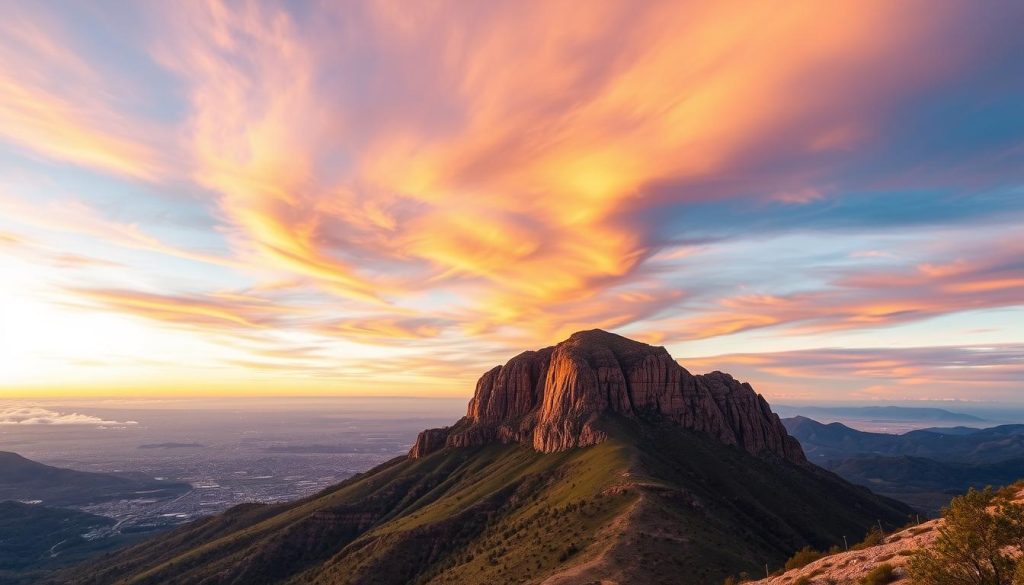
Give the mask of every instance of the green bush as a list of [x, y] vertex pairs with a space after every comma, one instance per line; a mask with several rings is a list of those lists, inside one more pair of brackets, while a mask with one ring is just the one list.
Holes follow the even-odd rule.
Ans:
[[1007, 501], [990, 489], [979, 491], [971, 489], [965, 495], [955, 498], [943, 512], [944, 523], [938, 531], [938, 537], [931, 547], [916, 552], [911, 556], [908, 567], [911, 580], [918, 585], [1019, 585], [1024, 585], [1024, 569], [1020, 569], [1020, 581], [1016, 581], [1017, 563], [1009, 551], [1024, 544], [1024, 506]]

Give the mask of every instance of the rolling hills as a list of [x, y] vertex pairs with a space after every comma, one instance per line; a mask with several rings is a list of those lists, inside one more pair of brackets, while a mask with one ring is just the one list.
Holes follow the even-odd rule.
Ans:
[[900, 435], [859, 431], [838, 423], [824, 424], [805, 417], [795, 417], [782, 421], [788, 431], [799, 440], [809, 458], [816, 462], [862, 455], [906, 456], [923, 457], [966, 463], [991, 463], [1017, 457], [1024, 457], [1024, 425], [1017, 424], [1003, 425], [982, 429], [971, 429], [967, 428], [914, 430]]
[[59, 575], [54, 582], [81, 584], [263, 584], [548, 583], [720, 583], [724, 575], [781, 563], [801, 545], [827, 548], [880, 522], [888, 528], [903, 524], [912, 511], [904, 505], [873, 494], [809, 463], [765, 401], [748, 386], [720, 373], [694, 377], [663, 350], [597, 330], [578, 333], [554, 347], [522, 354], [482, 376], [464, 418], [448, 428], [424, 430], [409, 453], [311, 497], [287, 504], [240, 506]]
[[1024, 476], [1024, 425], [1004, 425], [983, 429], [965, 428], [916, 430], [899, 435], [858, 431], [838, 423], [825, 424], [803, 417], [783, 419], [784, 426], [800, 441], [811, 460], [856, 484], [867, 486], [876, 492], [905, 502], [929, 514], [935, 514], [954, 496], [972, 488], [1011, 483]]

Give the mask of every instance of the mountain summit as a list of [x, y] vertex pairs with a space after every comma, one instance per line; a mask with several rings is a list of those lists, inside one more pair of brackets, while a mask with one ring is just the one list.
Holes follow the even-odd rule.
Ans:
[[553, 347], [524, 352], [481, 376], [465, 417], [450, 427], [422, 431], [409, 454], [416, 459], [445, 447], [481, 446], [492, 442], [525, 444], [545, 454], [600, 443], [608, 438], [604, 423], [611, 417], [644, 420], [670, 421], [686, 429], [702, 432], [728, 445], [737, 445], [753, 455], [774, 455], [798, 464], [807, 462], [799, 443], [791, 437], [765, 400], [748, 385], [720, 372], [694, 376], [674, 360], [664, 347], [652, 346], [598, 329], [578, 332]]
[[792, 553], [807, 544], [823, 550], [865, 533], [872, 525], [903, 525], [911, 509], [875, 495], [807, 462], [799, 444], [788, 435], [763, 398], [726, 374], [690, 375], [663, 349], [597, 330], [578, 333], [553, 347], [521, 354], [481, 377], [465, 417], [450, 427], [422, 432], [410, 452], [307, 498], [286, 504], [247, 504], [182, 527], [160, 537], [57, 576], [56, 583], [80, 585], [300, 585], [428, 585], [571, 585], [581, 583], [720, 584], [726, 575], [780, 566]]

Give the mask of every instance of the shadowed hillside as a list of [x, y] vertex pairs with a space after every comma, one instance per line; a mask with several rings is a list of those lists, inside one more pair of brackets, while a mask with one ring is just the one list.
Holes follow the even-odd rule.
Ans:
[[119, 499], [130, 499], [142, 493], [151, 498], [171, 497], [188, 491], [192, 487], [185, 483], [159, 481], [144, 476], [119, 474], [86, 472], [50, 466], [30, 460], [12, 452], [0, 452], [0, 501], [11, 500], [40, 501], [49, 506], [72, 506]]

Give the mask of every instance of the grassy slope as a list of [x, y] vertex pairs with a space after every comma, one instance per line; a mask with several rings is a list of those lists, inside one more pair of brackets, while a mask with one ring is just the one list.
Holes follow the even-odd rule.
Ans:
[[[522, 447], [492, 446], [468, 460], [466, 465], [426, 497], [426, 504], [407, 516], [371, 531], [323, 568], [317, 568], [295, 582], [336, 583], [517, 583], [546, 573], [592, 543], [601, 526], [623, 510], [637, 496], [622, 494], [594, 497], [620, 481], [629, 464], [627, 449], [620, 443], [610, 442], [595, 447], [544, 456]], [[453, 454], [435, 454], [428, 458], [446, 458]]]
[[621, 426], [612, 434], [617, 438], [594, 447], [544, 455], [516, 445], [442, 451], [418, 460], [397, 459], [306, 500], [287, 505], [243, 507], [186, 527], [71, 574], [65, 583], [281, 583], [334, 585], [362, 583], [498, 584], [536, 582], [569, 569], [575, 576], [628, 576], [651, 583], [720, 583], [723, 575], [782, 561], [804, 543], [824, 547], [841, 541], [844, 534], [857, 539], [877, 518], [888, 524], [901, 523], [909, 509], [875, 498], [825, 472], [764, 461], [679, 428]]

